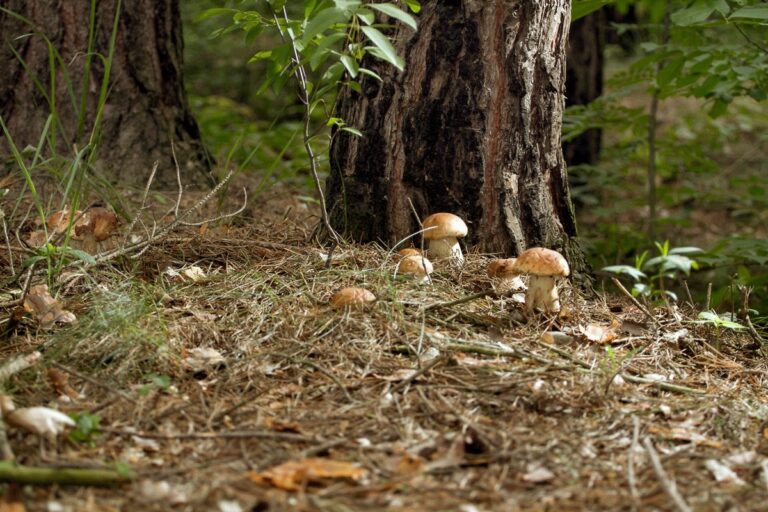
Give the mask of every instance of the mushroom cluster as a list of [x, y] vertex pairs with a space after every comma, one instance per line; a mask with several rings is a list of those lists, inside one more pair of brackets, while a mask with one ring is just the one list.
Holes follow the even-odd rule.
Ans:
[[[487, 267], [487, 273], [497, 294], [503, 295], [515, 291], [525, 290], [525, 306], [530, 313], [539, 310], [545, 313], [558, 313], [561, 309], [557, 283], [557, 278], [570, 276], [570, 268], [565, 258], [556, 251], [539, 246], [522, 251], [517, 258], [497, 259], [491, 260]], [[466, 236], [468, 232], [467, 224], [459, 217], [450, 213], [441, 212], [429, 215], [422, 222], [424, 241], [428, 243], [427, 254], [437, 262], [446, 262], [458, 266], [464, 264], [464, 257], [458, 239]], [[420, 249], [408, 248], [398, 251], [399, 260], [395, 274], [411, 275], [423, 283], [429, 283], [433, 266]], [[336, 293], [331, 299], [331, 303], [337, 306], [369, 303], [375, 300], [373, 294], [367, 290], [356, 288], [346, 288]], [[527, 288], [521, 277], [524, 274], [529, 276]]]

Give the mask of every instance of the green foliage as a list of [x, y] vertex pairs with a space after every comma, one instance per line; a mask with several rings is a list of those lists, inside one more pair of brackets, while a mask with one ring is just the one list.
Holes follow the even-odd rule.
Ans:
[[722, 316], [713, 311], [703, 311], [699, 313], [698, 318], [694, 323], [706, 324], [715, 327], [718, 333], [719, 333], [721, 329], [737, 330], [741, 330], [745, 328], [744, 326], [731, 320], [726, 316]]
[[76, 427], [70, 431], [68, 436], [70, 440], [79, 443], [93, 443], [93, 438], [101, 434], [100, 429], [100, 417], [101, 416], [84, 411], [72, 415], [73, 419], [76, 423]]
[[689, 256], [701, 254], [702, 250], [696, 247], [683, 247], [671, 248], [668, 240], [662, 244], [655, 242], [658, 255], [648, 259], [649, 252], [645, 251], [635, 258], [634, 266], [624, 265], [616, 265], [604, 267], [602, 271], [630, 277], [634, 282], [632, 290], [633, 295], [651, 298], [667, 297], [677, 301], [677, 295], [667, 288], [669, 280], [675, 280], [684, 275], [689, 276], [691, 271], [699, 269], [699, 263]]

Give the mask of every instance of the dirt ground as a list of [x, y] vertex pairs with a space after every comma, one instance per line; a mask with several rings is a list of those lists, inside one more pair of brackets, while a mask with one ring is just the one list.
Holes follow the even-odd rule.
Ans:
[[[517, 297], [491, 295], [460, 301], [491, 288], [484, 271], [490, 256], [471, 253], [461, 270], [438, 266], [431, 285], [394, 275], [396, 259], [387, 247], [349, 245], [339, 248], [327, 268], [320, 246], [306, 242], [314, 224], [313, 207], [286, 190], [264, 195], [227, 226], [180, 226], [140, 254], [129, 254], [81, 272], [74, 266], [51, 285], [63, 305], [78, 321], [43, 331], [34, 315], [6, 307], [0, 360], [39, 350], [43, 360], [11, 378], [4, 388], [20, 406], [50, 405], [64, 412], [97, 414], [100, 427], [85, 441], [64, 440], [41, 451], [37, 438], [11, 428], [7, 438], [18, 462], [28, 466], [102, 468], [127, 463], [135, 481], [115, 487], [29, 486], [7, 492], [3, 506], [22, 503], [31, 511], [192, 510], [223, 512], [301, 510], [313, 511], [672, 510], [768, 510], [768, 442], [765, 350], [748, 334], [691, 322], [701, 306], [657, 307], [648, 315], [622, 294], [603, 296], [562, 283], [563, 311], [558, 317], [526, 316]], [[364, 286], [379, 298], [373, 305], [356, 309], [332, 308], [327, 299], [343, 286]]]

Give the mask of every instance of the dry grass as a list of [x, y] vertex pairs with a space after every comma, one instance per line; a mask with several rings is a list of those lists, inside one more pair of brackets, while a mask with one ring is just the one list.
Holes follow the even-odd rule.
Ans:
[[[373, 246], [341, 247], [329, 269], [324, 267], [319, 248], [306, 245], [307, 215], [294, 200], [280, 197], [249, 213], [260, 220], [240, 227], [178, 231], [135, 261], [125, 259], [69, 283], [62, 298], [79, 319], [78, 325], [39, 332], [31, 319], [23, 319], [2, 345], [2, 358], [36, 349], [44, 351], [44, 362], [14, 377], [8, 389], [20, 404], [40, 405], [57, 399], [43, 369], [58, 362], [73, 370], [69, 383], [84, 397], [58, 407], [68, 412], [87, 411], [99, 415], [103, 432], [90, 443], [65, 442], [53, 460], [42, 461], [35, 442], [16, 432], [9, 439], [19, 461], [29, 464], [107, 465], [127, 461], [142, 481], [167, 481], [188, 499], [176, 510], [219, 510], [220, 500], [236, 500], [244, 510], [676, 510], [665, 485], [671, 480], [692, 510], [759, 510], [766, 499], [766, 439], [761, 424], [766, 415], [764, 354], [746, 336], [725, 332], [718, 341], [712, 328], [687, 322], [696, 312], [683, 309], [683, 321], [674, 320], [666, 310], [657, 310], [658, 328], [623, 297], [583, 297], [574, 290], [565, 290], [566, 315], [556, 319], [525, 319], [519, 303], [491, 296], [446, 307], [439, 305], [488, 289], [484, 255], [471, 254], [462, 271], [440, 270], [428, 287], [393, 275], [395, 263], [384, 249]], [[309, 456], [355, 462], [369, 473], [361, 482], [335, 480], [289, 492], [249, 481], [246, 472]], [[29, 490], [26, 495], [28, 510], [44, 510], [47, 501], [57, 501], [72, 510], [168, 510], [168, 500], [150, 501], [140, 483], [117, 490], [73, 488]], [[373, 306], [357, 310], [331, 309], [326, 300], [342, 286], [365, 286], [379, 297]], [[609, 350], [578, 335], [579, 327], [591, 323], [607, 326], [613, 323], [620, 333]], [[226, 361], [203, 369], [193, 369], [184, 361], [196, 347], [217, 348]], [[733, 469], [745, 484], [717, 483], [705, 464], [712, 458]], [[163, 271], [195, 264], [206, 271], [202, 282], [180, 282]], [[572, 331], [573, 341], [553, 347], [538, 340], [544, 330]], [[650, 464], [646, 437], [658, 453], [667, 480]], [[683, 392], [665, 391], [653, 378], [683, 387]]]

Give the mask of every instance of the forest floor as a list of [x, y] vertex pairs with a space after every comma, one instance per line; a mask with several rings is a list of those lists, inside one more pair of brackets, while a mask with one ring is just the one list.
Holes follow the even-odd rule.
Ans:
[[[327, 268], [321, 247], [306, 242], [315, 221], [312, 207], [286, 190], [265, 194], [227, 227], [179, 227], [144, 251], [81, 271], [73, 266], [53, 283], [63, 307], [78, 317], [76, 322], [43, 331], [32, 313], [9, 309], [0, 354], [2, 360], [40, 350], [41, 362], [13, 376], [4, 388], [20, 406], [47, 405], [99, 423], [90, 433], [80, 424], [81, 441], [64, 440], [41, 451], [37, 440], [15, 429], [7, 434], [18, 463], [30, 466], [94, 468], [128, 464], [135, 481], [113, 488], [70, 486], [24, 487], [18, 499], [31, 511], [185, 510], [236, 511], [324, 510], [332, 511], [651, 510], [764, 510], [768, 494], [768, 442], [765, 350], [747, 334], [695, 322], [699, 306], [655, 307], [649, 315], [622, 294], [603, 296], [563, 285], [563, 312], [555, 317], [527, 317], [515, 296], [490, 296], [458, 301], [491, 288], [484, 270], [490, 256], [470, 253], [462, 269], [438, 268], [429, 286], [393, 275], [397, 259], [384, 247], [350, 245], [339, 248]], [[348, 310], [329, 307], [328, 297], [344, 286], [364, 286], [379, 298], [367, 308]], [[563, 332], [554, 339], [544, 333]]]

